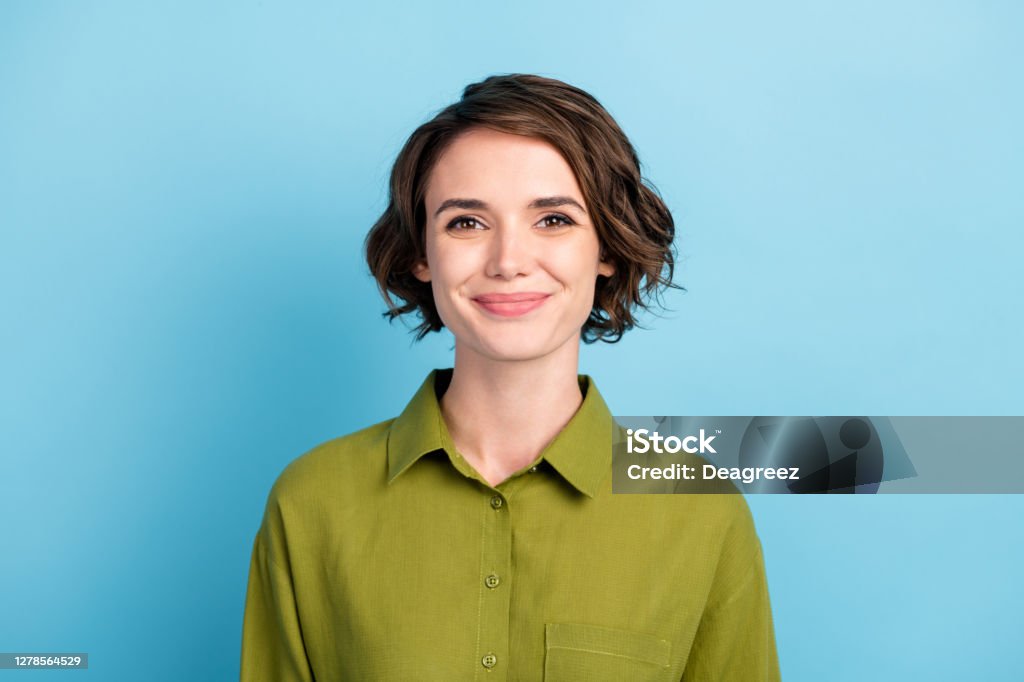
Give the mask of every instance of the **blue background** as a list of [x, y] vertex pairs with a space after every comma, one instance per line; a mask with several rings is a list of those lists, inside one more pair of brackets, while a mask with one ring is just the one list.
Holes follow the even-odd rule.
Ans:
[[[438, 335], [416, 346], [401, 324], [389, 325], [360, 253], [363, 237], [385, 204], [389, 165], [408, 134], [470, 83], [493, 73], [521, 71], [561, 78], [594, 93], [620, 122], [677, 219], [682, 293], [670, 292], [667, 312], [613, 346], [586, 347], [581, 360], [617, 414], [797, 414], [992, 415], [1024, 413], [1020, 186], [1024, 174], [1021, 3], [990, 1], [652, 3], [568, 2], [467, 3], [444, 0], [427, 4], [294, 2], [3, 2], [0, 16], [0, 651], [89, 651], [96, 680], [235, 679], [250, 550], [269, 487], [286, 463], [318, 443], [396, 415], [431, 368], [451, 365], [450, 337]], [[766, 556], [783, 675], [786, 680], [1020, 679], [1024, 496], [839, 497], [750, 499]]]

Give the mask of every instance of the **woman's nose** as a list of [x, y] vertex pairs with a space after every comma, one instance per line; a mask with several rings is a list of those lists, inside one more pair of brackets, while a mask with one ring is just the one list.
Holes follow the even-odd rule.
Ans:
[[528, 274], [533, 257], [528, 231], [519, 230], [512, 228], [501, 226], [492, 233], [492, 240], [490, 245], [487, 272], [488, 276], [510, 279], [520, 275]]

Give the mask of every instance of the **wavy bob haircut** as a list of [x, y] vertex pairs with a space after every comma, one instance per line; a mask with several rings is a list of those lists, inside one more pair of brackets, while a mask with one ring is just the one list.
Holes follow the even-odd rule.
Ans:
[[452, 141], [463, 132], [478, 127], [542, 139], [558, 149], [575, 174], [601, 246], [603, 259], [615, 265], [614, 275], [597, 279], [592, 311], [580, 331], [583, 342], [615, 342], [636, 324], [635, 309], [647, 309], [663, 287], [681, 288], [671, 283], [674, 269], [674, 223], [670, 212], [653, 187], [642, 178], [638, 156], [625, 134], [598, 101], [587, 92], [558, 80], [527, 74], [495, 75], [465, 87], [462, 97], [415, 130], [400, 151], [391, 171], [388, 206], [369, 232], [364, 245], [368, 265], [389, 308], [385, 315], [390, 319], [418, 310], [423, 321], [415, 328], [417, 340], [444, 326], [435, 306], [430, 283], [418, 281], [412, 273], [414, 265], [425, 258], [425, 192], [431, 169]]

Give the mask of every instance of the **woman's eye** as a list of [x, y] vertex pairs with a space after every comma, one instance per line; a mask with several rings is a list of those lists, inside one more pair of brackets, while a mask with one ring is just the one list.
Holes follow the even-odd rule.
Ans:
[[483, 229], [479, 224], [475, 218], [469, 217], [459, 217], [448, 224], [448, 229], [453, 230], [461, 230], [470, 231]]
[[550, 228], [557, 228], [574, 224], [570, 218], [560, 214], [553, 214], [544, 217], [541, 222], [543, 227]]

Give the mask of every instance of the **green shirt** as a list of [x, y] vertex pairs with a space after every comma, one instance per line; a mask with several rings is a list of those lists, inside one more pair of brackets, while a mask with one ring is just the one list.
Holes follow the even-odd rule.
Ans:
[[585, 397], [577, 413], [534, 462], [493, 488], [455, 450], [437, 402], [451, 378], [451, 369], [432, 371], [399, 417], [320, 445], [287, 466], [272, 488], [252, 553], [242, 639], [242, 681], [339, 680], [487, 680], [777, 680], [779, 676], [762, 551], [744, 497], [730, 494], [611, 494], [612, 416], [590, 377], [578, 377]]

